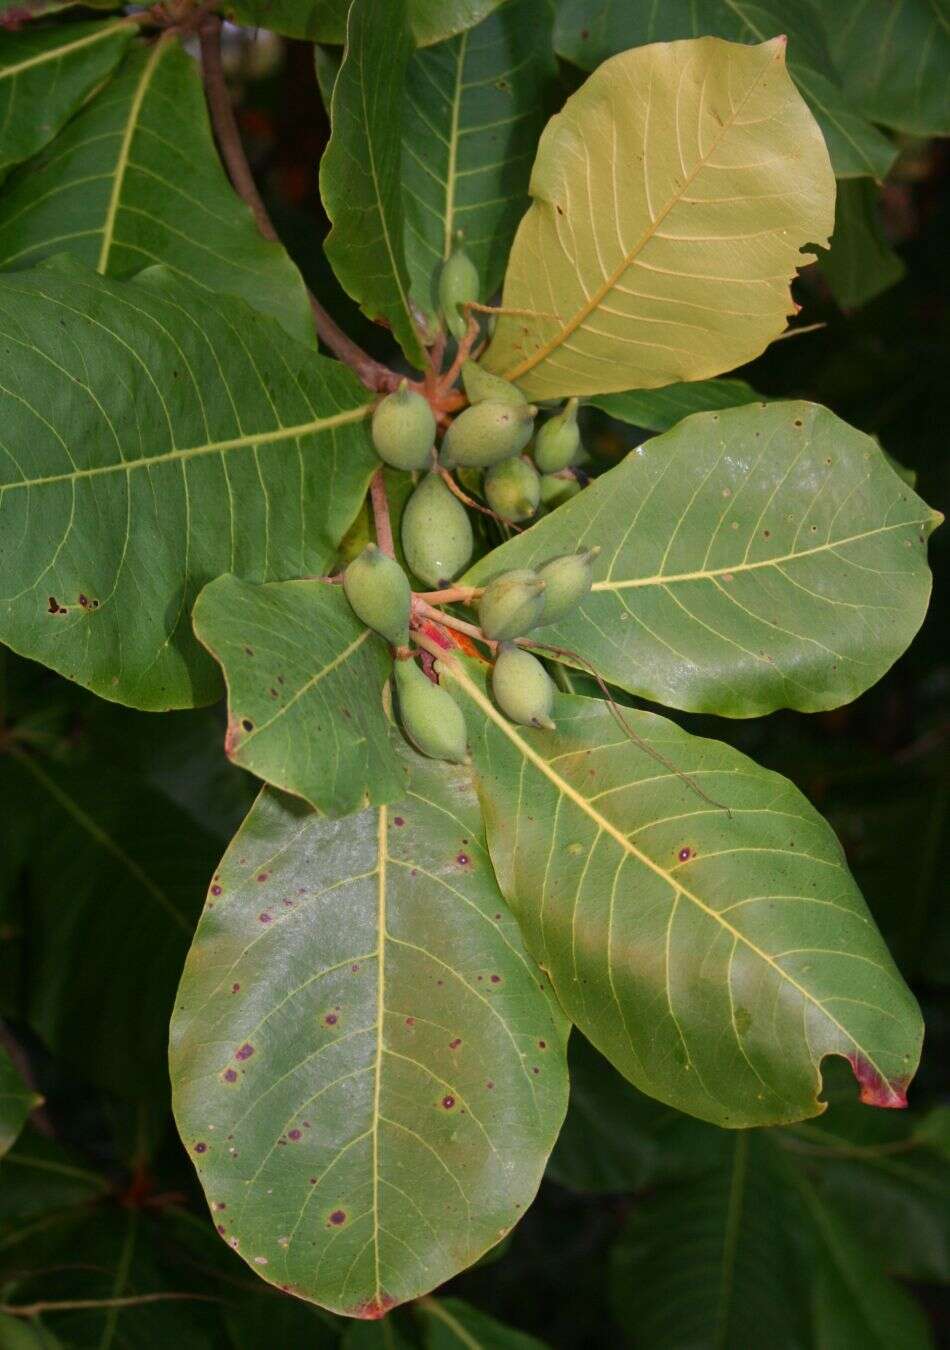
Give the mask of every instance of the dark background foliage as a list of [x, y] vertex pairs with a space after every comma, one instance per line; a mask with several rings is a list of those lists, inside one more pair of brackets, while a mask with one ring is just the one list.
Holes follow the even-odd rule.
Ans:
[[[120, 1345], [246, 1347], [387, 1343], [375, 1327], [355, 1328], [268, 1291], [214, 1236], [169, 1113], [165, 1057], [166, 1023], [191, 926], [215, 862], [252, 798], [253, 781], [223, 760], [220, 708], [158, 718], [105, 704], [40, 668], [8, 655], [4, 658], [0, 742], [0, 1000], [6, 1044], [46, 1101], [5, 1167], [0, 1202], [0, 1304], [173, 1291], [199, 1298], [45, 1317], [41, 1325], [67, 1345], [99, 1345], [111, 1325]], [[854, 1083], [829, 1075], [832, 1111], [809, 1129], [756, 1132], [745, 1141], [647, 1104], [574, 1037], [575, 1088], [568, 1124], [536, 1204], [499, 1253], [443, 1290], [556, 1347], [685, 1344], [664, 1326], [662, 1309], [700, 1286], [722, 1254], [719, 1189], [735, 1172], [740, 1146], [748, 1187], [736, 1234], [736, 1296], [755, 1312], [756, 1290], [781, 1301], [781, 1342], [759, 1321], [761, 1344], [795, 1344], [795, 1243], [804, 1186], [861, 1236], [867, 1294], [881, 1267], [903, 1278], [939, 1340], [950, 1341], [950, 1310], [942, 1283], [950, 1278], [950, 1170], [907, 1134], [950, 1094], [950, 911], [945, 904], [950, 802], [946, 588], [948, 536], [934, 538], [935, 601], [920, 637], [884, 680], [851, 706], [812, 718], [788, 713], [747, 723], [688, 717], [690, 728], [728, 740], [795, 781], [832, 822], [885, 937], [923, 1006], [928, 1031], [922, 1067], [912, 1091], [912, 1124], [854, 1107]], [[870, 434], [917, 478], [918, 492], [940, 509], [950, 500], [945, 414], [950, 347], [946, 238], [950, 224], [950, 151], [945, 143], [908, 142], [880, 197], [885, 228], [907, 268], [904, 279], [853, 313], [837, 307], [817, 267], [798, 283], [804, 319], [824, 328], [778, 344], [741, 374], [766, 395], [813, 398]], [[319, 246], [328, 225], [318, 201], [315, 168], [329, 135], [308, 45], [273, 42], [273, 69], [261, 76], [262, 48], [235, 46], [233, 75], [246, 145], [281, 236], [324, 304], [375, 354], [393, 359], [389, 335], [363, 319], [334, 283]], [[596, 414], [586, 431], [597, 456], [613, 461], [639, 439], [633, 429]], [[0, 1346], [56, 1344], [39, 1325], [0, 1320]], [[727, 1319], [690, 1344], [748, 1345], [739, 1320]], [[829, 1257], [832, 1288], [806, 1297], [861, 1301]], [[840, 1344], [875, 1344], [835, 1305]], [[400, 1313], [388, 1333], [390, 1344], [426, 1329]]]

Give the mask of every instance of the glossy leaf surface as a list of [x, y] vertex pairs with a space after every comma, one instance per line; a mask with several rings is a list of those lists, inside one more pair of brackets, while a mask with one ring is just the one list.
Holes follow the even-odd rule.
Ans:
[[945, 0], [835, 0], [834, 4], [822, 7], [821, 17], [844, 87], [857, 108], [870, 120], [920, 136], [950, 134], [950, 99], [947, 92], [946, 73], [950, 59], [950, 10]]
[[861, 180], [839, 184], [836, 211], [835, 229], [830, 250], [821, 260], [821, 269], [838, 304], [847, 309], [866, 303], [900, 280], [906, 271], [904, 264], [885, 238], [879, 217], [877, 187], [869, 181]]
[[168, 1021], [177, 979], [199, 909], [203, 883], [218, 847], [214, 836], [191, 823], [184, 813], [132, 775], [91, 765], [73, 767], [44, 764], [34, 755], [18, 753], [11, 764], [13, 787], [35, 821], [42, 823], [42, 842], [35, 844], [30, 862], [30, 932], [23, 979], [27, 993], [25, 1014], [48, 1048], [85, 1077], [119, 1095], [161, 1101], [167, 1092], [165, 1065]]
[[638, 390], [595, 396], [585, 401], [616, 418], [648, 430], [665, 431], [687, 416], [695, 412], [724, 409], [761, 401], [761, 397], [745, 380], [729, 378], [680, 383], [653, 390]]
[[341, 284], [369, 317], [386, 321], [409, 360], [420, 368], [424, 359], [416, 324], [419, 303], [410, 299], [410, 275], [406, 262], [404, 209], [400, 176], [404, 83], [412, 48], [405, 0], [388, 0], [383, 12], [369, 0], [354, 0], [349, 12], [346, 51], [334, 85], [331, 103], [332, 135], [320, 165], [320, 192], [333, 227], [323, 246]]
[[573, 549], [600, 544], [592, 593], [558, 624], [533, 630], [538, 640], [581, 652], [609, 682], [670, 706], [745, 718], [785, 706], [813, 712], [845, 703], [877, 681], [909, 644], [925, 615], [930, 589], [925, 538], [940, 520], [893, 471], [876, 443], [815, 404], [783, 402], [694, 415], [635, 451], [546, 520], [481, 560], [465, 578], [477, 585], [509, 568], [535, 565]]
[[127, 276], [156, 263], [168, 264], [177, 278], [199, 293], [211, 290], [236, 295], [280, 322], [296, 340], [314, 346], [312, 318], [302, 278], [281, 246], [263, 239], [248, 208], [237, 198], [223, 171], [211, 133], [199, 71], [175, 35], [168, 35], [147, 48], [136, 46], [113, 77], [70, 122], [42, 157], [29, 163], [7, 183], [0, 201], [0, 265], [22, 270], [62, 250], [107, 276]]
[[[346, 24], [350, 0], [236, 0], [230, 7], [238, 21], [282, 33], [288, 36], [332, 44], [343, 44], [346, 38]], [[442, 41], [476, 24], [500, 4], [503, 0], [406, 0], [409, 22], [416, 45], [425, 46]]]
[[405, 774], [392, 749], [389, 724], [382, 709], [382, 688], [392, 666], [386, 644], [356, 619], [340, 588], [315, 580], [254, 585], [228, 574], [205, 586], [192, 611], [196, 634], [221, 665], [228, 688], [229, 717], [225, 749], [231, 760], [272, 784], [302, 797], [318, 810], [334, 816], [392, 800], [404, 790]]
[[[828, 145], [835, 171], [839, 177], [869, 176], [882, 179], [895, 157], [894, 146], [872, 123], [878, 119], [864, 115], [842, 87], [841, 75], [830, 55], [822, 26], [811, 0], [663, 0], [663, 4], [648, 4], [643, 0], [560, 0], [555, 40], [558, 54], [588, 70], [615, 53], [640, 44], [709, 36], [755, 45], [784, 34], [788, 39], [788, 70], [813, 112]], [[838, 6], [824, 4], [821, 10], [821, 19]]]
[[189, 607], [203, 583], [227, 570], [238, 570], [248, 580], [273, 580], [324, 572], [362, 500], [376, 459], [367, 434], [365, 391], [341, 364], [315, 355], [241, 302], [179, 286], [162, 273], [147, 273], [131, 284], [104, 280], [73, 265], [0, 276], [0, 347], [5, 362], [1, 406], [6, 454], [0, 467], [0, 638], [20, 653], [39, 660], [105, 697], [152, 710], [212, 701], [222, 688], [217, 668], [191, 634]]
[[27, 28], [17, 33], [0, 32], [0, 181], [10, 168], [43, 148], [96, 87], [111, 74], [137, 29], [126, 20], [98, 22], [47, 28]]
[[599, 67], [544, 130], [529, 185], [534, 202], [518, 228], [506, 275], [500, 316], [484, 364], [515, 381], [532, 400], [654, 387], [716, 375], [756, 356], [782, 331], [793, 308], [789, 285], [797, 269], [815, 256], [800, 251], [808, 243], [826, 243], [833, 226], [834, 180], [821, 132], [784, 68], [785, 43], [779, 39], [755, 48], [706, 38], [625, 51]]
[[426, 1299], [418, 1305], [417, 1316], [421, 1325], [425, 1350], [491, 1350], [545, 1350], [544, 1342], [502, 1323], [460, 1299], [452, 1298]]
[[866, 1104], [901, 1107], [920, 1054], [920, 1012], [875, 929], [833, 833], [792, 784], [718, 742], [692, 737], [652, 714], [625, 712], [628, 723], [663, 762], [631, 743], [602, 701], [559, 695], [554, 704], [555, 733], [539, 733], [509, 724], [486, 695], [480, 672], [452, 657], [444, 663], [449, 688], [465, 701], [491, 853], [500, 886], [519, 919], [527, 947], [548, 973], [561, 1006], [595, 1046], [643, 1092], [691, 1114], [730, 1127], [798, 1120], [822, 1113], [820, 1061], [829, 1053], [850, 1059]]
[[516, 227], [528, 204], [528, 181], [539, 135], [544, 122], [543, 95], [554, 69], [550, 45], [552, 14], [546, 0], [514, 0], [495, 11], [479, 25], [444, 43], [418, 51], [408, 65], [402, 164], [406, 220], [406, 250], [414, 294], [427, 309], [436, 309], [438, 276], [443, 261], [449, 256], [455, 231], [464, 229], [466, 251], [478, 269], [481, 285], [480, 300], [489, 301], [500, 284]]
[[481, 837], [481, 817], [464, 768], [452, 769], [413, 757], [410, 790], [400, 803], [335, 822], [323, 820], [295, 799], [265, 790], [220, 865], [185, 970], [172, 1025], [171, 1067], [177, 1121], [223, 1238], [265, 1279], [338, 1311], [370, 1318], [443, 1282], [500, 1240], [519, 1218], [534, 1195], [566, 1107], [565, 1025], [499, 894]]

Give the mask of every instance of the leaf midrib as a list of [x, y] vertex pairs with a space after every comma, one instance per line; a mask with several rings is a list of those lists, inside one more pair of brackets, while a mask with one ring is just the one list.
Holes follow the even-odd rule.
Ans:
[[27, 70], [62, 58], [124, 30], [134, 30], [137, 26], [132, 19], [123, 19], [73, 42], [49, 49], [14, 65], [0, 70], [0, 80], [15, 78]]
[[558, 774], [545, 759], [528, 745], [513, 724], [509, 723], [460, 666], [456, 660], [440, 649], [437, 656], [441, 664], [475, 704], [502, 732], [525, 758], [548, 779], [557, 790], [570, 800], [606, 834], [612, 838], [624, 852], [658, 876], [674, 893], [688, 900], [767, 965], [805, 1000], [819, 1011], [865, 1059], [886, 1084], [891, 1080], [866, 1048], [829, 1012], [819, 1000], [746, 935], [693, 892], [689, 891], [664, 868], [639, 849], [606, 817], [600, 814], [587, 799]]
[[539, 347], [529, 356], [506, 372], [503, 378], [514, 382], [533, 369], [566, 342], [567, 338], [596, 310], [654, 236], [658, 228], [684, 195], [732, 126], [738, 114], [761, 82], [777, 57], [773, 57], [769, 64], [756, 76], [711, 143], [705, 154], [700, 154], [695, 167], [687, 176], [677, 192], [667, 203], [615, 269], [604, 278], [602, 283], [555, 336]]
[[106, 274], [113, 243], [115, 227], [127, 170], [129, 166], [132, 142], [137, 131], [143, 103], [160, 60], [177, 40], [174, 34], [166, 33], [156, 43], [143, 68], [129, 108], [114, 171], [114, 181], [103, 226], [103, 236], [96, 270], [102, 275]]
[[883, 525], [861, 533], [832, 540], [814, 547], [749, 563], [737, 563], [714, 569], [702, 569], [691, 572], [672, 574], [657, 574], [649, 577], [635, 578], [615, 582], [608, 579], [593, 583], [591, 591], [611, 591], [708, 579], [773, 567], [832, 550], [890, 531], [929, 523], [929, 519], [921, 521], [908, 520], [891, 525]]
[[283, 426], [267, 432], [251, 433], [226, 440], [211, 442], [199, 446], [170, 450], [154, 455], [29, 479], [23, 479], [0, 485], [0, 501], [4, 493], [15, 489], [45, 486], [63, 482], [69, 482], [176, 462], [208, 454], [217, 454], [245, 448], [263, 446], [314, 434], [363, 419], [373, 411], [371, 405], [360, 405], [358, 408], [288, 427]]

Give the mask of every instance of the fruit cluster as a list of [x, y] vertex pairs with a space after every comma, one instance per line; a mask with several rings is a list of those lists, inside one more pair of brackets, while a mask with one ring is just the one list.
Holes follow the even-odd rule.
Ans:
[[[554, 686], [543, 664], [516, 641], [538, 625], [555, 623], [586, 595], [592, 585], [592, 564], [600, 550], [595, 547], [579, 553], [552, 558], [537, 570], [518, 569], [500, 575], [480, 592], [469, 592], [480, 622], [478, 635], [494, 652], [491, 685], [496, 704], [509, 719], [522, 725], [551, 729]], [[400, 565], [371, 543], [348, 566], [343, 577], [344, 591], [356, 616], [395, 647], [395, 683], [403, 729], [416, 748], [428, 756], [459, 763], [467, 758], [466, 729], [461, 711], [448, 691], [432, 681], [418, 666], [409, 647], [414, 606], [409, 580]]]
[[373, 543], [349, 564], [343, 576], [344, 591], [356, 616], [395, 648], [394, 681], [402, 727], [417, 749], [432, 757], [459, 762], [467, 757], [466, 728], [460, 707], [436, 679], [440, 663], [430, 666], [432, 677], [418, 665], [409, 644], [412, 637], [424, 648], [423, 622], [444, 617], [447, 626], [457, 625], [487, 645], [493, 656], [491, 689], [499, 709], [516, 724], [551, 729], [554, 685], [542, 662], [518, 643], [535, 627], [557, 623], [590, 589], [596, 548], [551, 559], [537, 569], [518, 569], [499, 576], [483, 589], [450, 586], [472, 561], [474, 532], [464, 502], [469, 500], [453, 475], [458, 474], [467, 488], [477, 482], [490, 514], [513, 526], [530, 519], [543, 507], [552, 508], [581, 487], [569, 470], [582, 455], [575, 397], [534, 431], [538, 411], [516, 386], [465, 358], [475, 331], [466, 312], [477, 291], [477, 275], [459, 233], [440, 277], [439, 300], [446, 327], [460, 345], [453, 373], [460, 373], [468, 405], [451, 421], [437, 448], [438, 420], [429, 399], [406, 380], [377, 404], [372, 419], [372, 441], [382, 461], [395, 469], [423, 474], [404, 508], [400, 534], [408, 571], [448, 600], [477, 606], [478, 627], [440, 615], [428, 601], [439, 597], [413, 594], [405, 570]]

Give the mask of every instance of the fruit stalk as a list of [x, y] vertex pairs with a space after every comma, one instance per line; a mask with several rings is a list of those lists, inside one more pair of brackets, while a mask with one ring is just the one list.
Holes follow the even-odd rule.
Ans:
[[370, 485], [370, 498], [377, 544], [381, 551], [391, 558], [395, 558], [394, 542], [389, 509], [388, 498], [386, 492], [383, 467], [381, 465], [373, 474]]

